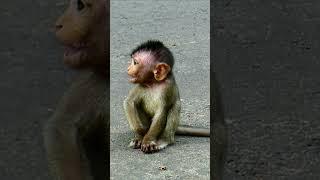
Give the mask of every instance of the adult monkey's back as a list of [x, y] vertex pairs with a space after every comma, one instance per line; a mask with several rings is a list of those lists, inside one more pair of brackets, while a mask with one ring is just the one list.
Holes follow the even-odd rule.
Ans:
[[64, 13], [56, 22], [56, 35], [59, 41], [65, 46], [65, 50], [63, 60], [67, 66], [78, 71], [79, 73], [68, 90], [64, 94], [55, 111], [44, 127], [44, 142], [49, 164], [49, 169], [55, 180], [103, 180], [107, 179], [107, 171], [109, 167], [109, 89], [108, 85], [109, 79], [109, 35], [107, 35], [109, 28], [109, 1], [105, 0], [70, 0], [70, 4]]

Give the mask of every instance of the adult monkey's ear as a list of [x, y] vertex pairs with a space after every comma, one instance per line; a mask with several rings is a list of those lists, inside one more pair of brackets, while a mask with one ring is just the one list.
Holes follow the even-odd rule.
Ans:
[[157, 81], [161, 81], [167, 78], [168, 73], [171, 71], [171, 67], [168, 64], [164, 63], [158, 63], [155, 67], [153, 71], [154, 75], [154, 77]]

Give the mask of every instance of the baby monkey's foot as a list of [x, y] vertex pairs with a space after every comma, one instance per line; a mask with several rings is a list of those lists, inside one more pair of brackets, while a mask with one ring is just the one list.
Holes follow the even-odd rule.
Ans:
[[134, 140], [133, 138], [129, 144], [129, 148], [130, 147], [134, 149], [138, 149], [141, 148], [142, 139], [140, 138], [134, 138]]
[[160, 149], [157, 143], [153, 141], [146, 141], [148, 142], [143, 142], [141, 146], [141, 150], [145, 153], [152, 153], [160, 150]]

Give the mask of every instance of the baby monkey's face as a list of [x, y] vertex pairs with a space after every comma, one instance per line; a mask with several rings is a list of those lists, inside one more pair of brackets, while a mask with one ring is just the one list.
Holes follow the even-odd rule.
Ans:
[[128, 75], [130, 76], [129, 81], [132, 83], [145, 83], [153, 80], [153, 68], [152, 57], [151, 53], [142, 51], [144, 52], [138, 52], [132, 55], [130, 62], [129, 60], [129, 65], [127, 71]]

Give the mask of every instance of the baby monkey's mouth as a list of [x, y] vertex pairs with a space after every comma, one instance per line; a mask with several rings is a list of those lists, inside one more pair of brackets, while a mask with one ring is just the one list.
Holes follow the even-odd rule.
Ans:
[[137, 81], [137, 77], [134, 77], [130, 76], [129, 78], [129, 82], [134, 83]]

